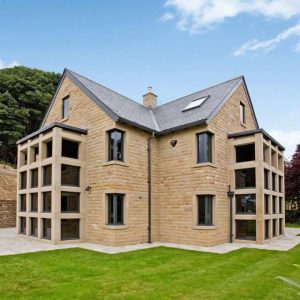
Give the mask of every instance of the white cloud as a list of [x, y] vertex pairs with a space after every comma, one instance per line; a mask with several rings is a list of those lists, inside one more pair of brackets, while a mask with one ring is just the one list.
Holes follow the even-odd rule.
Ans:
[[6, 63], [2, 60], [0, 58], [0, 69], [9, 68], [11, 68], [15, 66], [19, 66], [19, 63], [16, 61], [15, 60], [10, 63]]
[[285, 158], [290, 159], [294, 153], [296, 149], [296, 145], [300, 144], [300, 130], [288, 131], [283, 130], [279, 129], [272, 129], [268, 131], [272, 137], [273, 137], [286, 148], [285, 153]]
[[167, 22], [175, 18], [175, 15], [169, 12], [168, 12], [164, 14], [158, 19], [162, 22]]
[[177, 25], [181, 30], [185, 30], [193, 33], [201, 31], [219, 23], [223, 22], [227, 19], [233, 18], [243, 13], [252, 14], [258, 14], [267, 17], [275, 17], [285, 19], [289, 19], [300, 14], [300, 8], [299, 1], [295, 0], [217, 0], [167, 0], [164, 6], [168, 9], [175, 10], [177, 17]]
[[[235, 56], [241, 55], [248, 51], [252, 51], [263, 50], [267, 52], [273, 49], [278, 44], [282, 41], [293, 36], [300, 36], [300, 23], [280, 33], [275, 37], [271, 39], [260, 41], [255, 40], [247, 42], [235, 51], [234, 54]], [[300, 51], [300, 41], [299, 43], [296, 47], [295, 51]]]

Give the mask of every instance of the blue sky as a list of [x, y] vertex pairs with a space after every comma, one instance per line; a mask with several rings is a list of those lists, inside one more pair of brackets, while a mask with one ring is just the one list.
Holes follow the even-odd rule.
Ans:
[[0, 0], [0, 68], [18, 64], [61, 73], [67, 67], [140, 102], [147, 86], [152, 85], [160, 103], [166, 102], [215, 84], [243, 74], [245, 76], [260, 126], [268, 131], [287, 147], [287, 157], [293, 152], [296, 143], [300, 143], [300, 92], [300, 5], [298, 1], [292, 0], [166, 0], [137, 1], [132, 0], [90, 1], [31, 1]]

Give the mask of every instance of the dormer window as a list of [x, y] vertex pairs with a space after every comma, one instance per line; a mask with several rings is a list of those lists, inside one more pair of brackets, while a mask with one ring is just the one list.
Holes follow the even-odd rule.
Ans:
[[69, 117], [69, 96], [68, 96], [64, 98], [63, 97], [62, 114], [63, 119], [64, 119]]
[[206, 99], [208, 99], [209, 96], [204, 96], [206, 97], [202, 97], [198, 99], [196, 99], [189, 103], [182, 111], [182, 112], [192, 109], [196, 108], [201, 106]]
[[240, 103], [240, 119], [241, 123], [245, 124], [245, 106], [241, 101]]

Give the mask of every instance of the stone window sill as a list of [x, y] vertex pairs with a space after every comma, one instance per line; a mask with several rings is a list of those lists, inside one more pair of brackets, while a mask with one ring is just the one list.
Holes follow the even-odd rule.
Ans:
[[70, 118], [68, 117], [61, 119], [60, 122], [61, 123], [65, 122]]
[[117, 165], [125, 167], [129, 167], [128, 163], [127, 163], [120, 161], [109, 161], [103, 164], [103, 166], [106, 166]]
[[213, 230], [217, 229], [217, 226], [215, 225], [211, 225], [207, 226], [203, 225], [195, 225], [194, 224], [193, 229], [198, 230]]
[[241, 125], [245, 128], [246, 128], [246, 124], [242, 122], [240, 122]]
[[217, 168], [216, 164], [214, 163], [207, 162], [205, 163], [199, 163], [192, 166], [194, 168], [208, 167]]
[[128, 225], [109, 225], [107, 224], [102, 228], [110, 230], [123, 230], [128, 228]]

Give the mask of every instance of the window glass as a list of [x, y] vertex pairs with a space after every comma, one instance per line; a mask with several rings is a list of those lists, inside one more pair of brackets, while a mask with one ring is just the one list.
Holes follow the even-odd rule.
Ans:
[[120, 194], [108, 194], [108, 224], [113, 225], [123, 225], [124, 223], [124, 195]]
[[198, 225], [213, 225], [213, 196], [211, 195], [198, 195]]
[[250, 194], [246, 195], [236, 195], [236, 213], [249, 214], [255, 214], [256, 212], [256, 195], [254, 194]]
[[265, 220], [265, 239], [269, 239], [269, 220]]
[[42, 235], [43, 233], [42, 237], [45, 239], [51, 240], [51, 219], [48, 219], [44, 218], [43, 221], [43, 230]]
[[123, 156], [123, 132], [117, 130], [113, 130], [113, 131], [108, 132], [109, 142], [109, 148], [108, 159], [109, 161], [114, 160], [123, 161], [124, 157]]
[[272, 196], [272, 203], [273, 211], [272, 209], [274, 215], [276, 212], [276, 196]]
[[272, 232], [273, 236], [276, 236], [277, 235], [276, 232], [277, 220], [275, 219], [271, 220], [273, 221], [273, 228]]
[[31, 227], [30, 231], [32, 232], [30, 232], [31, 236], [36, 237], [37, 237], [38, 233], [38, 219], [36, 218], [30, 218], [30, 223]]
[[49, 166], [44, 166], [43, 169], [43, 184], [44, 186], [48, 186], [52, 184], [52, 165], [47, 165]]
[[79, 186], [80, 182], [80, 167], [69, 165], [62, 164], [61, 167], [61, 184], [67, 186]]
[[264, 198], [264, 202], [265, 214], [269, 214], [270, 213], [269, 204], [269, 195], [266, 195], [265, 193]]
[[246, 145], [236, 146], [236, 162], [242, 162], [251, 161], [255, 160], [255, 144], [250, 144]]
[[274, 173], [272, 173], [272, 190], [275, 191], [276, 191], [276, 174]]
[[52, 141], [50, 141], [46, 143], [46, 158], [51, 157], [52, 157]]
[[80, 210], [80, 193], [68, 192], [62, 192], [61, 195], [61, 212], [79, 212]]
[[21, 194], [20, 197], [20, 211], [22, 212], [26, 211], [26, 194]]
[[236, 220], [236, 238], [239, 239], [252, 240], [256, 240], [256, 221], [252, 220]]
[[32, 193], [31, 195], [30, 193], [31, 204], [30, 208], [31, 212], [37, 212], [38, 210], [38, 193]]
[[246, 168], [248, 169], [243, 169], [235, 170], [236, 188], [236, 189], [251, 188], [255, 188], [256, 185], [255, 168]]
[[269, 171], [266, 169], [264, 169], [264, 187], [265, 189], [269, 189]]
[[63, 108], [62, 117], [64, 118], [68, 118], [69, 116], [69, 97], [65, 98], [63, 100]]
[[72, 141], [63, 139], [62, 142], [62, 155], [63, 157], [67, 157], [71, 158], [78, 159], [78, 153], [79, 143], [77, 142]]
[[20, 175], [20, 189], [26, 189], [27, 187], [27, 172], [25, 171], [23, 172], [21, 172]]
[[19, 233], [22, 234], [24, 234], [25, 236], [26, 232], [26, 217], [20, 217], [20, 229]]
[[37, 168], [32, 170], [31, 171], [31, 187], [33, 188], [38, 186], [38, 170]]
[[43, 211], [46, 212], [51, 212], [51, 192], [44, 192], [43, 195]]
[[240, 121], [245, 124], [245, 105], [242, 103], [240, 103]]
[[80, 237], [80, 220], [78, 219], [61, 219], [61, 240], [66, 240], [79, 239]]
[[197, 134], [197, 162], [199, 163], [212, 162], [212, 134], [208, 132], [204, 132], [204, 133]]

